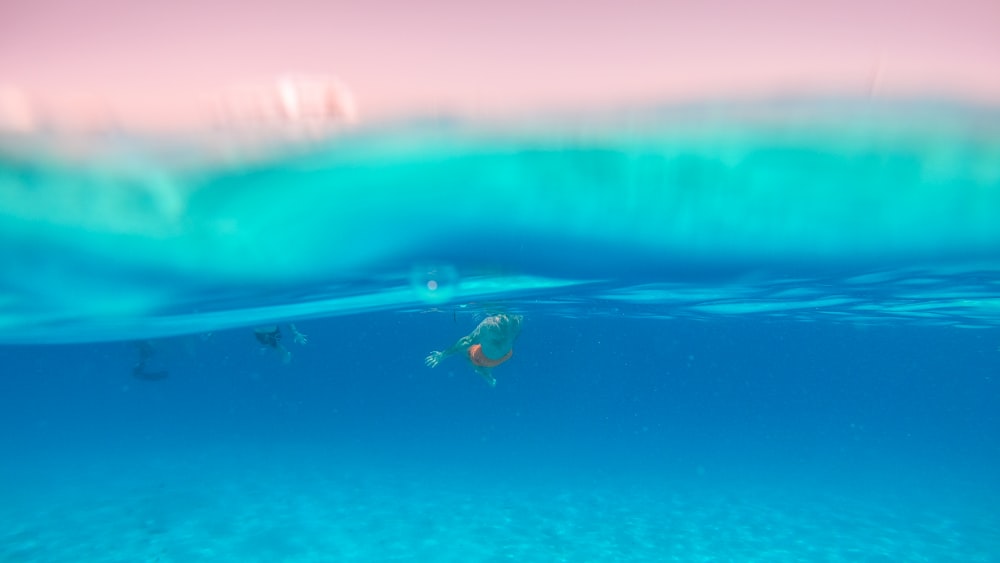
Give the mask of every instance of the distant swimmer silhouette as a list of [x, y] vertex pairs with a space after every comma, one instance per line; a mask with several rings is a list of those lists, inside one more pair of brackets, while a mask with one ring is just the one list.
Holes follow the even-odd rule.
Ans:
[[[278, 325], [261, 326], [254, 329], [254, 334], [257, 340], [261, 345], [274, 350], [278, 353], [284, 363], [289, 363], [291, 360], [291, 353], [281, 342], [282, 338], [282, 334]], [[301, 345], [305, 345], [308, 341], [307, 336], [299, 331], [293, 323], [288, 325], [292, 333], [294, 342]]]
[[134, 378], [146, 381], [159, 381], [169, 378], [169, 372], [162, 370], [148, 371], [148, 365], [150, 360], [155, 354], [155, 350], [151, 343], [147, 340], [142, 340], [134, 343], [138, 350], [139, 356], [139, 361], [132, 367], [132, 375]]
[[458, 353], [464, 353], [473, 366], [475, 371], [485, 379], [491, 387], [496, 385], [496, 380], [492, 374], [492, 369], [509, 360], [513, 352], [512, 348], [521, 331], [523, 317], [519, 315], [496, 314], [484, 319], [471, 334], [463, 337], [445, 351], [433, 351], [425, 359], [425, 364], [433, 369], [444, 359]]

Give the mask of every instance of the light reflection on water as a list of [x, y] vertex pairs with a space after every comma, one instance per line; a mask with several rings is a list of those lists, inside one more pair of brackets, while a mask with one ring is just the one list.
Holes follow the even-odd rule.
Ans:
[[178, 303], [143, 314], [67, 306], [59, 309], [21, 309], [0, 317], [0, 342], [14, 343], [122, 340], [208, 332], [282, 321], [385, 311], [408, 313], [438, 313], [510, 311], [526, 314], [576, 318], [699, 319], [707, 321], [738, 318], [879, 325], [901, 324], [972, 329], [1000, 328], [1000, 270], [977, 271], [959, 277], [953, 273], [936, 277], [923, 270], [920, 290], [915, 292], [907, 271], [880, 272], [870, 277], [880, 281], [860, 284], [857, 279], [780, 279], [738, 283], [677, 282], [629, 285], [603, 280], [578, 281], [522, 276], [453, 278], [452, 299], [444, 300], [412, 284], [412, 278], [397, 276], [372, 282], [296, 290], [292, 292], [260, 291], [195, 302]]

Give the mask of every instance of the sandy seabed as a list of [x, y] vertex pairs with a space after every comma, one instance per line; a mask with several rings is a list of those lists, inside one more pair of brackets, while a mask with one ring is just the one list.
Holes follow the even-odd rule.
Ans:
[[1000, 559], [1000, 516], [985, 510], [963, 510], [961, 502], [938, 507], [897, 502], [890, 497], [844, 496], [831, 491], [809, 492], [776, 484], [715, 485], [704, 479], [696, 485], [649, 480], [532, 477], [530, 471], [516, 478], [486, 475], [475, 469], [424, 463], [358, 462], [303, 449], [252, 453], [194, 452], [109, 458], [50, 457], [47, 461], [7, 465], [0, 494], [0, 562], [332, 561], [517, 562], [638, 561], [927, 561], [986, 562]]

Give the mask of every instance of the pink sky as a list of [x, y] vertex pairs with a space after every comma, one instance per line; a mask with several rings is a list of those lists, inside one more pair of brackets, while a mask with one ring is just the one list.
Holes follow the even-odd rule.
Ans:
[[207, 99], [234, 85], [265, 81], [284, 72], [337, 74], [353, 91], [363, 117], [448, 109], [472, 114], [549, 107], [566, 108], [679, 99], [805, 92], [866, 95], [875, 83], [877, 95], [943, 95], [1000, 103], [1000, 0], [820, 0], [767, 0], [755, 2], [610, 0], [565, 2], [432, 0], [423, 2], [289, 0], [265, 2], [259, 0], [148, 2], [135, 0], [0, 0], [0, 84], [19, 88], [60, 120], [79, 120], [98, 114], [144, 124], [166, 124], [194, 117]]

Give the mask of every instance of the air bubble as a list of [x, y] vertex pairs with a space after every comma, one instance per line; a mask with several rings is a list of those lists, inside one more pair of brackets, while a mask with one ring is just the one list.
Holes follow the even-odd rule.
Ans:
[[458, 286], [459, 275], [455, 267], [448, 265], [440, 265], [428, 266], [414, 266], [411, 275], [411, 285], [418, 298], [422, 301], [433, 304], [440, 304], [450, 301], [454, 296]]

